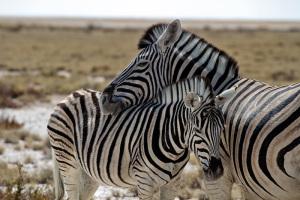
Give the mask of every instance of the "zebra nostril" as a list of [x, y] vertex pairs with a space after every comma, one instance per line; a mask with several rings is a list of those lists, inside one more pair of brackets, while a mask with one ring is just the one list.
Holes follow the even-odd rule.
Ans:
[[211, 157], [210, 163], [209, 165], [210, 169], [214, 172], [218, 170], [219, 169], [223, 168], [221, 160], [214, 157]]

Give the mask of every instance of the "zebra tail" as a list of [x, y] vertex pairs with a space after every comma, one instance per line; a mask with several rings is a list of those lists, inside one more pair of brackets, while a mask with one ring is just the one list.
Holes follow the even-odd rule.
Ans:
[[55, 192], [55, 200], [63, 200], [64, 194], [64, 187], [63, 183], [59, 169], [58, 164], [55, 157], [54, 151], [52, 149], [52, 158], [54, 166], [53, 169], [54, 184]]

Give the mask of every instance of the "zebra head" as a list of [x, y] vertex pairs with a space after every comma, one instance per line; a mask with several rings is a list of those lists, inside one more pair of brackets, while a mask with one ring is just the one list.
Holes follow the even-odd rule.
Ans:
[[102, 114], [112, 114], [128, 107], [149, 101], [159, 93], [165, 87], [183, 80], [200, 75], [210, 79], [214, 91], [218, 94], [238, 80], [238, 66], [234, 59], [227, 55], [224, 51], [220, 50], [196, 35], [181, 28], [180, 21], [176, 20], [168, 24], [158, 24], [154, 25], [148, 29], [140, 40], [138, 46], [141, 50], [138, 54], [123, 72], [117, 77], [104, 89], [100, 104], [102, 109]]
[[[168, 72], [171, 66], [169, 61], [173, 46], [180, 36], [182, 32], [180, 22], [178, 19], [167, 25], [162, 25], [157, 31], [149, 33], [146, 32], [144, 38], [140, 41], [139, 46], [141, 50], [139, 53], [121, 74], [112, 81], [104, 90], [101, 97], [101, 110], [103, 114], [112, 114], [120, 111], [130, 106], [145, 102], [154, 97], [164, 87], [172, 83], [172, 80], [164, 79], [162, 75]], [[158, 38], [154, 43], [149, 42], [151, 37]], [[148, 40], [145, 38], [150, 37]]]
[[204, 92], [200, 97], [198, 94], [192, 92], [188, 93], [184, 100], [185, 106], [191, 109], [191, 112], [185, 141], [188, 143], [189, 148], [196, 156], [199, 160], [203, 167], [204, 174], [208, 180], [214, 180], [220, 177], [223, 173], [223, 166], [220, 157], [219, 148], [221, 135], [224, 130], [224, 119], [223, 114], [219, 106], [221, 105], [229, 98], [233, 95], [236, 89], [235, 87], [229, 89], [214, 97], [211, 87], [207, 86]]

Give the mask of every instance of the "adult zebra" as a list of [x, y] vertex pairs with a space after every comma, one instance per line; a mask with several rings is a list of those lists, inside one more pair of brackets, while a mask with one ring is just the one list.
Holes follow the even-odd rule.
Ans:
[[[230, 182], [235, 181], [241, 184], [247, 191], [248, 199], [300, 199], [300, 103], [299, 99], [300, 89], [300, 83], [284, 87], [275, 87], [250, 79], [240, 78], [236, 62], [224, 52], [210, 44], [203, 39], [187, 31], [181, 29], [179, 20], [175, 20], [169, 25], [161, 24], [155, 25], [148, 29], [139, 42], [140, 53], [136, 57], [128, 66], [105, 90], [101, 105], [107, 113], [113, 113], [138, 103], [147, 101], [166, 85], [197, 75], [209, 77], [215, 93], [217, 94], [235, 84], [239, 86], [237, 93], [221, 108], [225, 114], [226, 129], [221, 142], [222, 157], [229, 171], [224, 181]], [[221, 199], [229, 198], [230, 190], [222, 187], [225, 193], [221, 195]]]
[[[202, 164], [207, 177], [214, 180], [222, 175], [223, 169], [219, 154], [220, 135], [223, 130], [223, 115], [217, 105], [222, 103], [235, 91], [232, 89], [215, 97], [207, 80], [199, 77], [195, 77], [172, 85], [162, 90], [157, 97], [146, 103], [132, 107], [115, 115], [101, 115], [100, 102], [101, 92], [89, 90], [80, 90], [75, 92], [58, 104], [50, 118], [47, 126], [54, 157], [57, 162], [55, 169], [55, 177], [56, 199], [62, 199], [64, 195], [63, 186], [70, 200], [83, 199], [88, 199], [93, 195], [99, 184], [129, 188], [137, 186], [138, 194], [141, 199], [152, 199], [154, 192], [162, 186], [161, 199], [171, 199], [174, 192], [170, 193], [170, 182], [178, 177], [189, 159], [189, 152], [193, 151]], [[186, 93], [191, 90], [195, 93]]]

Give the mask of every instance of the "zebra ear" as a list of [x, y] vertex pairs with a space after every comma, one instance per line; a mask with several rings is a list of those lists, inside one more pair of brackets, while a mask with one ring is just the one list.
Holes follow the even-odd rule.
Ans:
[[158, 39], [157, 42], [163, 53], [166, 49], [166, 48], [170, 46], [176, 42], [180, 36], [182, 32], [180, 20], [176, 19], [168, 25], [166, 29]]
[[202, 100], [202, 98], [195, 93], [193, 92], [188, 92], [184, 99], [184, 103], [187, 108], [191, 108], [194, 109], [198, 108], [201, 104]]
[[224, 91], [220, 94], [215, 97], [215, 101], [216, 105], [220, 106], [222, 105], [229, 99], [234, 95], [237, 89], [237, 86], [235, 86], [231, 87], [231, 88]]

